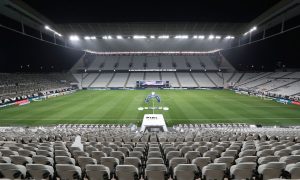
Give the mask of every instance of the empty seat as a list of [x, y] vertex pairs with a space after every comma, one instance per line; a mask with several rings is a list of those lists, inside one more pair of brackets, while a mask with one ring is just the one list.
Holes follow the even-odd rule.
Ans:
[[225, 152], [221, 153], [221, 156], [224, 157], [230, 156], [231, 157], [235, 157], [237, 154], [237, 150], [226, 150]]
[[274, 154], [274, 150], [268, 149], [264, 149], [266, 150], [258, 151], [257, 154], [258, 157], [273, 156]]
[[18, 152], [7, 149], [0, 149], [0, 151], [2, 154], [2, 156], [9, 157], [11, 156], [9, 155], [19, 155], [19, 153]]
[[0, 156], [0, 163], [11, 163], [11, 159], [8, 157], [4, 157]]
[[110, 155], [110, 156], [118, 159], [120, 164], [123, 164], [125, 156], [125, 154], [123, 152], [119, 151], [112, 151]]
[[287, 156], [281, 157], [279, 161], [281, 162], [285, 162], [287, 164], [291, 164], [295, 163], [300, 162], [300, 155], [289, 155], [291, 156]]
[[153, 152], [148, 152], [148, 154], [147, 158], [161, 158], [162, 156], [161, 152], [159, 151], [151, 151]]
[[182, 157], [174, 157], [176, 158], [172, 158], [169, 163], [169, 172], [173, 178], [173, 172], [175, 171], [173, 171], [175, 167], [179, 164], [187, 164], [187, 159]]
[[0, 173], [2, 177], [0, 178], [15, 179], [25, 179], [26, 175], [26, 170], [25, 166], [21, 165], [17, 165], [9, 163], [0, 163]]
[[55, 159], [56, 164], [70, 164], [75, 165], [75, 160], [76, 159], [65, 156], [56, 156]]
[[242, 151], [239, 153], [239, 157], [250, 156], [255, 156], [256, 154], [256, 150], [245, 150], [243, 151]]
[[216, 158], [214, 161], [214, 163], [225, 163], [226, 164], [226, 168], [228, 168], [229, 169], [233, 163], [234, 161], [234, 157], [219, 157], [221, 158]]
[[256, 168], [256, 163], [252, 162], [243, 162], [236, 165], [231, 166], [230, 171], [230, 175], [232, 179], [252, 179], [254, 172], [254, 171]]
[[101, 164], [109, 168], [111, 173], [111, 174], [115, 173], [115, 168], [118, 164], [119, 166], [119, 160], [117, 158], [111, 157], [102, 157], [101, 160]]
[[164, 160], [161, 158], [149, 158], [146, 163], [146, 165], [151, 164], [164, 164]]
[[286, 171], [290, 174], [290, 178], [293, 179], [300, 179], [300, 162], [298, 162], [294, 164], [290, 164], [286, 165], [285, 170]]
[[32, 157], [32, 160], [34, 164], [39, 164], [48, 165], [52, 166], [54, 163], [54, 162], [53, 158], [48, 157], [40, 155], [36, 155]]
[[27, 164], [26, 166], [28, 173], [29, 174], [31, 178], [39, 180], [37, 179], [52, 179], [54, 176], [54, 170], [52, 166], [40, 164]]
[[223, 180], [225, 175], [226, 165], [225, 163], [210, 163], [212, 164], [208, 164], [208, 165], [203, 167], [202, 172], [202, 177], [206, 179]]
[[28, 150], [24, 149], [23, 150], [19, 150], [18, 152], [20, 156], [32, 157], [37, 154], [33, 151]]
[[166, 158], [167, 164], [172, 158], [177, 157], [181, 157], [181, 152], [179, 151], [170, 151], [166, 154]]
[[256, 162], [257, 160], [257, 156], [243, 156], [245, 157], [241, 157], [235, 160], [236, 163], [239, 164], [237, 163], [251, 162]]
[[14, 164], [21, 165], [32, 164], [32, 158], [28, 157], [21, 156], [15, 155], [11, 155], [10, 158], [11, 158], [11, 162]]
[[92, 158], [96, 159], [97, 163], [100, 164], [101, 164], [101, 158], [103, 157], [107, 157], [107, 156], [104, 152], [100, 151], [92, 151], [92, 155], [91, 153]]
[[218, 151], [208, 151], [204, 153], [203, 156], [204, 157], [210, 157], [212, 161], [218, 157], [219, 155]]
[[83, 171], [85, 171], [85, 168], [87, 164], [97, 164], [97, 161], [94, 159], [90, 157], [83, 157], [79, 156], [78, 159], [78, 163], [82, 170]]
[[69, 164], [56, 164], [56, 168], [57, 174], [60, 178], [61, 179], [81, 179], [82, 177], [82, 172], [80, 167]]
[[150, 164], [146, 166], [145, 171], [145, 178], [148, 180], [164, 180], [168, 179], [168, 175], [166, 166], [162, 164]]
[[44, 150], [37, 150], [36, 153], [36, 155], [42, 155], [48, 157], [53, 157], [53, 152], [51, 152]]
[[191, 161], [196, 158], [201, 156], [200, 152], [198, 151], [187, 151], [189, 152], [185, 153], [185, 157], [188, 161], [189, 163], [193, 162]]
[[193, 180], [197, 178], [198, 178], [199, 174], [199, 171], [196, 165], [194, 164], [178, 164], [174, 169], [174, 176], [176, 180]]
[[143, 153], [139, 151], [130, 151], [129, 153], [129, 157], [136, 157], [142, 160], [144, 159]]
[[266, 164], [270, 162], [278, 162], [279, 161], [279, 157], [275, 156], [265, 156], [267, 157], [262, 157], [258, 159], [258, 163], [259, 165]]
[[258, 168], [258, 172], [262, 179], [265, 180], [275, 178], [279, 178], [281, 176], [282, 172], [284, 169], [286, 164], [283, 162], [269, 162], [269, 163], [261, 165]]
[[116, 170], [116, 176], [118, 180], [137, 180], [139, 179], [139, 175], [138, 170], [135, 166], [131, 165], [117, 165]]
[[287, 149], [281, 149], [283, 150], [276, 151], [274, 152], [274, 156], [283, 157], [283, 156], [287, 156], [291, 155], [291, 150]]
[[135, 157], [126, 157], [124, 160], [124, 165], [134, 165], [137, 169], [138, 167], [139, 173], [142, 173], [142, 168], [141, 170], [142, 165], [141, 160], [139, 158]]
[[202, 171], [202, 168], [210, 163], [211, 163], [211, 159], [208, 157], [197, 157], [196, 159], [192, 160], [192, 164], [195, 164], [200, 172]]
[[87, 164], [86, 167], [86, 174], [89, 180], [105, 180], [110, 179], [110, 172], [109, 168], [103, 165], [95, 165]]

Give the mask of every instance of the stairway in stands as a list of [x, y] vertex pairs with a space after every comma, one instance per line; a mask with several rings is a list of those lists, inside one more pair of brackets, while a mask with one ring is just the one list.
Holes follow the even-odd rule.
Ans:
[[179, 80], [177, 73], [175, 71], [175, 76], [180, 88], [182, 87], [181, 82]]
[[107, 88], [110, 84], [114, 78], [116, 74], [114, 71], [113, 75], [107, 84], [106, 87]]

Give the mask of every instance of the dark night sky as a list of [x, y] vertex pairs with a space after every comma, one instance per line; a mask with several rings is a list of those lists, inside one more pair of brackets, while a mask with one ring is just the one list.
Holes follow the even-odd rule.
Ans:
[[[134, 22], [138, 21], [145, 22], [167, 21], [196, 22], [202, 21], [219, 22], [249, 22], [279, 0], [210, 0], [193, 2], [186, 1], [183, 3], [179, 3], [163, 1], [159, 2], [151, 1], [144, 1], [140, 4], [135, 1], [119, 1], [114, 0], [106, 1], [81, 1], [75, 0], [71, 1], [61, 0], [23, 0], [44, 15], [56, 23], [87, 22]], [[10, 31], [0, 28], [0, 52], [1, 56], [0, 65], [0, 72], [13, 72], [20, 71], [20, 66], [30, 64], [30, 68], [22, 71], [35, 72], [41, 71], [39, 66], [43, 66], [43, 72], [52, 71], [66, 71], [79, 59], [83, 52], [69, 49], [47, 43]], [[295, 41], [295, 39], [300, 39], [300, 28], [288, 32], [283, 34], [263, 41], [242, 47], [223, 51], [224, 54], [233, 65], [238, 68], [253, 65], [257, 67], [265, 66], [265, 70], [274, 70], [276, 62], [281, 61], [289, 68], [300, 68], [300, 52], [299, 54], [300, 41]], [[300, 17], [296, 20], [289, 24], [299, 25]], [[19, 22], [14, 24], [20, 29]], [[29, 28], [25, 27], [26, 32], [30, 32]], [[36, 36], [39, 37], [39, 32]]]
[[22, 0], [42, 14], [44, 15], [56, 23], [87, 22], [156, 22], [169, 21], [178, 22], [178, 21], [191, 22], [249, 22], [275, 4], [281, 0], [187, 0], [183, 1], [159, 0], [154, 0], [149, 1], [141, 0], [63, 0]]

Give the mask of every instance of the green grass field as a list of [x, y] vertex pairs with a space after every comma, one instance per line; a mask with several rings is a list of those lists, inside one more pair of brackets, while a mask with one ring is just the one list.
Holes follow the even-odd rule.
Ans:
[[[110, 123], [118, 123], [125, 124], [134, 123], [140, 125], [144, 113], [152, 113], [152, 110], [137, 111], [138, 107], [152, 106], [152, 104], [146, 104], [143, 99], [152, 92], [149, 90], [128, 90], [94, 91], [90, 91], [80, 91], [73, 94], [54, 98], [39, 102], [33, 102], [28, 105], [20, 107], [11, 107], [0, 110], [0, 125], [42, 125], [53, 124], [76, 123], [95, 123], [99, 124]], [[244, 123], [270, 125], [300, 125], [300, 106], [280, 104], [269, 100], [265, 100], [255, 97], [235, 94], [234, 92], [227, 90], [157, 90], [155, 92], [161, 96], [161, 104], [155, 103], [158, 106], [165, 106], [170, 108], [169, 111], [157, 110], [156, 113], [163, 113], [168, 126], [181, 123]]]

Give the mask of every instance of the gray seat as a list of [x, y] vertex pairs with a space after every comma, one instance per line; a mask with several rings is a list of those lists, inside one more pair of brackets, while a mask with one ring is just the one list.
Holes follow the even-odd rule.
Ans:
[[294, 164], [290, 164], [286, 165], [285, 170], [286, 171], [290, 174], [291, 179], [300, 179], [300, 162]]
[[175, 157], [181, 157], [181, 152], [179, 151], [169, 151], [166, 156], [166, 160], [168, 164], [170, 160]]
[[187, 164], [187, 159], [183, 157], [174, 157], [176, 158], [172, 158], [169, 163], [169, 172], [172, 177], [173, 177], [174, 168], [179, 164]]
[[80, 167], [69, 164], [56, 164], [56, 168], [57, 174], [60, 178], [61, 179], [65, 179], [69, 180], [74, 179], [81, 179], [82, 177], [82, 172]]
[[109, 168], [112, 175], [112, 173], [115, 173], [115, 168], [118, 164], [119, 166], [119, 160], [117, 158], [111, 157], [102, 157], [101, 160], [101, 164]]
[[140, 159], [136, 157], [126, 157], [124, 160], [124, 165], [134, 165], [137, 169], [138, 167], [139, 173], [142, 173], [142, 164]]
[[213, 150], [215, 151], [208, 151], [203, 154], [203, 157], [210, 157], [212, 161], [218, 157], [219, 155], [218, 151], [217, 151]]
[[20, 154], [16, 151], [14, 151], [7, 149], [0, 149], [0, 151], [2, 154], [2, 156], [9, 157], [12, 155], [18, 155]]
[[198, 178], [199, 174], [199, 171], [196, 165], [194, 164], [178, 164], [174, 169], [174, 176], [176, 180], [193, 180], [197, 178]]
[[145, 178], [148, 180], [167, 180], [168, 178], [168, 174], [166, 166], [163, 164], [150, 164], [146, 166], [145, 171]]
[[11, 161], [10, 157], [4, 157], [0, 156], [0, 163], [11, 163]]
[[162, 155], [160, 151], [150, 151], [152, 152], [148, 152], [148, 154], [147, 158], [162, 158]]
[[42, 155], [48, 157], [53, 157], [53, 152], [51, 152], [44, 150], [37, 150], [36, 153], [36, 155]]
[[135, 166], [131, 165], [117, 165], [116, 170], [116, 176], [118, 180], [138, 180], [139, 178], [139, 174], [138, 170]]
[[259, 165], [266, 164], [270, 162], [278, 162], [279, 161], [279, 157], [275, 156], [265, 156], [267, 157], [262, 157], [258, 159], [258, 163]]
[[211, 159], [208, 157], [198, 157], [192, 161], [192, 164], [195, 164], [200, 172], [202, 172], [202, 168], [210, 163], [211, 163]]
[[11, 155], [10, 158], [11, 158], [11, 162], [14, 164], [20, 165], [24, 165], [25, 166], [27, 164], [32, 164], [33, 160], [32, 162], [32, 158], [28, 157], [21, 156], [15, 155]]
[[239, 164], [237, 163], [251, 162], [256, 162], [257, 160], [257, 156], [245, 156], [241, 157], [235, 160], [236, 163]]
[[269, 163], [261, 165], [258, 168], [258, 172], [262, 179], [265, 180], [275, 178], [280, 178], [281, 175], [283, 170], [285, 169], [285, 165], [287, 165], [283, 162], [269, 162]]
[[79, 156], [78, 159], [78, 163], [82, 170], [83, 171], [85, 171], [85, 168], [87, 164], [95, 164], [93, 165], [97, 164], [97, 161], [94, 159], [90, 157], [83, 157]]
[[287, 164], [291, 164], [295, 163], [300, 162], [300, 155], [289, 155], [291, 156], [287, 156], [281, 157], [279, 161], [281, 162], [285, 162]]
[[55, 156], [64, 156], [71, 157], [71, 153], [63, 150], [55, 150], [54, 152]]
[[76, 159], [65, 156], [56, 156], [55, 159], [56, 164], [68, 164], [75, 165], [75, 160]]
[[256, 168], [256, 163], [252, 162], [244, 162], [236, 165], [231, 166], [230, 171], [230, 175], [232, 179], [252, 179], [254, 172], [254, 171]]
[[239, 157], [250, 156], [255, 156], [256, 154], [256, 150], [248, 149], [250, 150], [246, 150], [242, 151], [239, 153]]
[[123, 164], [125, 156], [125, 154], [123, 152], [119, 151], [113, 151], [110, 153], [110, 157], [113, 157], [118, 159], [119, 160], [119, 164]]
[[208, 180], [212, 179], [217, 180], [223, 180], [225, 175], [226, 168], [226, 164], [224, 163], [210, 163], [212, 164], [208, 164], [208, 165], [203, 167], [202, 170], [202, 178], [208, 179]]
[[201, 156], [200, 152], [198, 151], [187, 151], [189, 152], [185, 153], [185, 157], [188, 161], [189, 163], [193, 162], [191, 161], [196, 158]]
[[149, 158], [146, 163], [146, 165], [151, 164], [164, 164], [164, 160], [161, 158]]
[[40, 164], [27, 164], [26, 166], [28, 174], [29, 174], [31, 178], [38, 180], [47, 179], [52, 179], [54, 176], [54, 170], [52, 166]]
[[48, 157], [40, 155], [36, 155], [32, 157], [32, 160], [34, 164], [39, 164], [48, 165], [52, 166], [54, 163], [54, 162], [53, 158]]
[[18, 152], [20, 156], [32, 157], [37, 154], [33, 151], [22, 149], [24, 150], [19, 150]]
[[233, 163], [234, 161], [234, 157], [219, 157], [221, 158], [216, 158], [214, 161], [214, 163], [225, 163], [226, 164], [226, 168], [229, 169]]
[[95, 165], [87, 164], [86, 167], [86, 173], [89, 180], [105, 180], [110, 179], [110, 172], [109, 168], [103, 165]]
[[2, 176], [2, 178], [13, 179], [25, 179], [26, 175], [26, 170], [25, 166], [21, 165], [17, 165], [9, 163], [0, 163], [0, 173]]
[[101, 158], [103, 157], [107, 157], [107, 156], [104, 152], [100, 151], [92, 151], [92, 155], [91, 153], [92, 158], [96, 159], [97, 163], [100, 164], [101, 164]]

